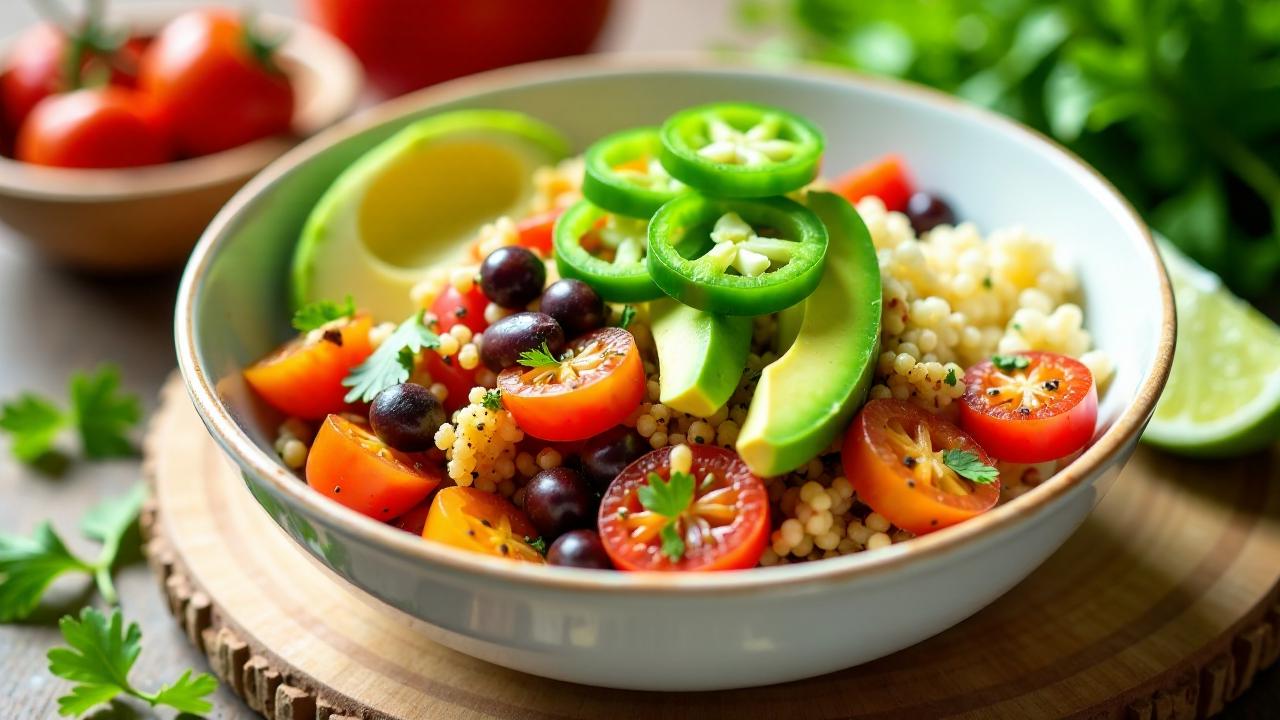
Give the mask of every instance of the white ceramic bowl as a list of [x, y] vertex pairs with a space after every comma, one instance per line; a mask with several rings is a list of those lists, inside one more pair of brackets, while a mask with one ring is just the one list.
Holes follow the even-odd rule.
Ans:
[[[1130, 455], [1167, 376], [1174, 339], [1174, 309], [1170, 288], [1146, 228], [1109, 184], [1064, 150], [1011, 122], [915, 87], [815, 69], [764, 70], [688, 58], [604, 57], [540, 63], [457, 81], [398, 100], [320, 134], [275, 163], [237, 195], [212, 224], [193, 255], [179, 295], [175, 328], [181, 369], [201, 416], [267, 511], [313, 555], [355, 585], [436, 627], [436, 639], [452, 648], [508, 667], [559, 679], [622, 688], [680, 690], [729, 688], [787, 681], [856, 665], [913, 644], [959, 622], [1010, 588], [1050, 555], [1082, 522]], [[579, 148], [607, 132], [656, 121], [683, 105], [730, 99], [771, 103], [811, 117], [828, 135], [826, 167], [837, 171], [889, 151], [901, 152], [923, 185], [946, 193], [962, 216], [988, 230], [1019, 223], [1059, 241], [1081, 276], [1089, 330], [1115, 359], [1117, 371], [1100, 405], [1102, 431], [1083, 455], [1042, 487], [973, 520], [890, 548], [813, 563], [720, 574], [650, 575], [525, 566], [429, 543], [356, 514], [311, 491], [276, 460], [268, 430], [257, 423], [238, 370], [287, 337], [286, 266], [303, 219], [324, 188], [356, 157], [414, 118], [454, 107], [496, 107], [523, 110], [562, 128]]]

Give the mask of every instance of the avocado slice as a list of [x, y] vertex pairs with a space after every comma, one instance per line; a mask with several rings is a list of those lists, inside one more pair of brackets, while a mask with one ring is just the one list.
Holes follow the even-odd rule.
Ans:
[[764, 369], [735, 448], [754, 474], [763, 477], [776, 476], [798, 468], [823, 451], [844, 430], [869, 389], [878, 352], [881, 323], [881, 281], [876, 252], [865, 224], [847, 201], [832, 193], [809, 193], [808, 206], [822, 219], [829, 232], [829, 246], [823, 279], [805, 302], [803, 321], [793, 343], [783, 355]]
[[699, 417], [711, 416], [730, 399], [742, 376], [752, 337], [752, 319], [748, 317], [714, 315], [683, 304], [673, 299], [667, 298], [650, 303], [650, 323], [657, 350], [660, 373], [660, 401], [671, 408]]
[[397, 320], [414, 311], [409, 291], [434, 264], [460, 260], [478, 228], [501, 215], [521, 215], [533, 196], [533, 171], [568, 155], [568, 143], [554, 128], [521, 113], [495, 110], [462, 110], [432, 116], [411, 124], [367, 153], [343, 172], [321, 198], [308, 217], [292, 262], [292, 299], [297, 307], [315, 301], [353, 296], [359, 306], [381, 320]]
[[791, 347], [799, 333], [805, 313], [805, 302], [802, 301], [779, 312], [776, 321], [776, 330], [773, 340], [773, 349], [776, 354], [782, 355]]

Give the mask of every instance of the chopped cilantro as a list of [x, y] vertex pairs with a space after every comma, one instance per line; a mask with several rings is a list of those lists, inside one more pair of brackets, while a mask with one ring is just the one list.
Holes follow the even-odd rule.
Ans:
[[349, 294], [341, 304], [329, 301], [317, 301], [304, 306], [296, 311], [292, 319], [292, 324], [294, 328], [302, 332], [309, 332], [335, 320], [353, 316], [356, 311], [352, 297]]
[[500, 389], [492, 389], [485, 392], [480, 404], [487, 409], [493, 411], [499, 411], [502, 407], [502, 394]]
[[540, 368], [553, 365], [558, 365], [559, 361], [550, 350], [548, 344], [544, 341], [540, 347], [532, 350], [525, 351], [520, 354], [518, 362], [524, 366], [532, 368]]
[[8, 433], [13, 439], [11, 452], [20, 462], [49, 467], [42, 461], [57, 454], [54, 447], [57, 437], [65, 430], [74, 429], [79, 436], [85, 457], [93, 459], [134, 455], [136, 450], [127, 433], [141, 418], [140, 404], [136, 396], [120, 392], [120, 371], [115, 365], [103, 364], [91, 373], [74, 373], [70, 380], [71, 409], [64, 412], [50, 400], [31, 393], [26, 393], [0, 407], [0, 432]]
[[531, 538], [525, 535], [525, 542], [532, 548], [540, 554], [545, 556], [547, 552], [548, 546], [546, 540], [541, 536]]
[[407, 381], [413, 371], [417, 353], [424, 349], [432, 349], [439, 346], [439, 337], [423, 324], [424, 311], [419, 311], [399, 325], [385, 341], [363, 362], [354, 368], [343, 381], [343, 385], [353, 389], [344, 397], [347, 402], [371, 402], [381, 390]]
[[628, 329], [633, 322], [637, 313], [636, 309], [633, 305], [627, 304], [623, 308], [620, 314], [620, 318], [617, 326], [624, 329]]
[[949, 368], [946, 376], [943, 382], [949, 386], [954, 387], [958, 381], [956, 373], [954, 368]]
[[997, 469], [982, 462], [976, 454], [968, 450], [948, 449], [943, 451], [943, 463], [959, 475], [973, 482], [981, 484], [990, 484], [997, 480], [998, 476]]
[[659, 534], [662, 541], [661, 553], [674, 562], [682, 558], [685, 551], [685, 545], [678, 528], [678, 519], [692, 501], [694, 496], [694, 479], [692, 475], [682, 472], [673, 472], [669, 480], [665, 481], [656, 473], [649, 473], [648, 484], [637, 489], [637, 496], [643, 508], [669, 519]]
[[1029, 365], [1029, 361], [1027, 357], [1023, 355], [1009, 354], [998, 354], [992, 357], [993, 364], [1001, 371], [1008, 372], [1027, 368]]

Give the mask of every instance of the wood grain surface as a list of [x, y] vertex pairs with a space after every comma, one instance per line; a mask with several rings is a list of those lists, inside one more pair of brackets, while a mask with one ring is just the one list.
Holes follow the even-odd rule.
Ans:
[[1192, 464], [1142, 450], [1081, 530], [1033, 575], [993, 605], [950, 631], [883, 660], [816, 679], [728, 693], [659, 694], [596, 689], [537, 678], [483, 663], [432, 643], [425, 626], [339, 580], [294, 544], [255, 503], [236, 472], [209, 438], [179, 384], [169, 386], [148, 440], [147, 469], [155, 494], [146, 522], [148, 556], [183, 630], [230, 687], [268, 717], [321, 718], [335, 714], [365, 717], [688, 718], [812, 717], [829, 718], [1007, 718], [1052, 717], [1187, 719], [1215, 716], [1280, 655], [1280, 453], [1228, 464]]

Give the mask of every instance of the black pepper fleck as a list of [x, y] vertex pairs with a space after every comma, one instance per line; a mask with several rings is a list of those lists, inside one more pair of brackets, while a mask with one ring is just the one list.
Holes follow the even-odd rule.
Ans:
[[335, 329], [328, 329], [323, 334], [323, 339], [339, 347], [343, 347], [343, 337], [341, 332]]
[[903, 458], [903, 464], [908, 468], [914, 468], [917, 464], [917, 459], [912, 456], [907, 456]]

